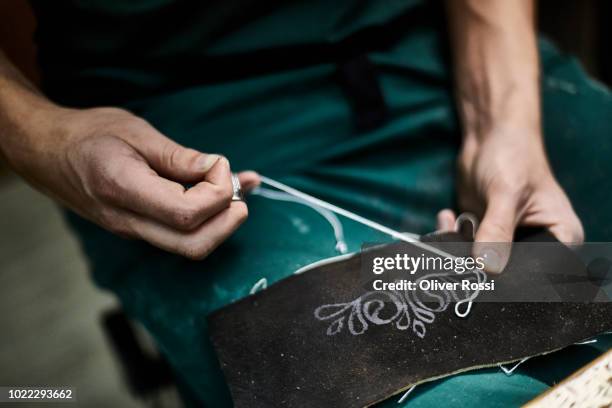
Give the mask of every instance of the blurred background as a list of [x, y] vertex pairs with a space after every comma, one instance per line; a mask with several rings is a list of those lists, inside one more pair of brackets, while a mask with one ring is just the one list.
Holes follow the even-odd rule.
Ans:
[[[145, 359], [145, 372], [126, 373], [115, 342], [109, 341], [109, 324], [120, 332], [125, 322], [118, 316], [102, 324], [104, 314], [117, 308], [113, 297], [94, 288], [89, 278], [85, 261], [79, 252], [77, 244], [63, 224], [59, 211], [52, 202], [16, 177], [0, 161], [0, 301], [0, 385], [69, 385], [76, 388], [79, 401], [87, 401], [87, 406], [107, 406], [138, 407], [146, 405], [177, 406], [176, 392], [160, 378], [146, 378], [147, 364], [159, 367]], [[612, 85], [612, 53], [608, 42], [611, 36], [612, 2], [605, 0], [541, 0], [539, 4], [539, 21], [541, 32], [553, 40], [561, 49], [578, 57], [589, 73], [608, 86]], [[0, 5], [0, 47], [34, 82], [38, 80], [35, 61], [35, 49], [32, 38], [36, 23], [26, 0], [1, 0]], [[147, 387], [154, 387], [159, 398], [151, 400]], [[124, 344], [130, 345], [130, 338], [118, 340]]]

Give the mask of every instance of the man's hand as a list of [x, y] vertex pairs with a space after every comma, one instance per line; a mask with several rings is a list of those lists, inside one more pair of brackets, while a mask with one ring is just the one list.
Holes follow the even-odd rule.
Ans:
[[[463, 127], [463, 144], [459, 159], [459, 201], [461, 209], [474, 212], [483, 218], [475, 239], [474, 256], [485, 256], [486, 271], [497, 273], [502, 271], [507, 262], [515, 227], [522, 225], [547, 227], [562, 242], [579, 242], [584, 239], [582, 227], [567, 197], [554, 178], [547, 162], [541, 128], [538, 48], [537, 50], [533, 0], [447, 0], [451, 42], [453, 47], [457, 104]], [[440, 229], [446, 230], [454, 228], [454, 214], [449, 210], [444, 210], [437, 216]]]
[[[237, 229], [247, 216], [247, 208], [244, 202], [232, 202], [232, 188], [230, 167], [226, 158], [212, 154], [205, 154], [179, 145], [160, 133], [145, 121], [123, 110], [112, 108], [100, 108], [84, 110], [56, 108], [47, 109], [39, 124], [40, 137], [30, 137], [27, 144], [21, 143], [5, 154], [12, 167], [35, 186], [82, 216], [121, 236], [142, 239], [160, 248], [194, 259], [204, 258]], [[258, 174], [245, 171], [239, 175], [243, 187], [248, 190], [259, 183]], [[53, 129], [53, 133], [44, 137], [45, 129]], [[193, 185], [186, 189], [182, 183]]]
[[[581, 223], [575, 213], [566, 195], [553, 176], [538, 136], [524, 137], [518, 136], [508, 129], [485, 137], [482, 142], [470, 139], [465, 140], [458, 162], [460, 179], [458, 184], [459, 204], [461, 210], [471, 212], [480, 216], [482, 221], [476, 234], [474, 256], [484, 257], [488, 272], [497, 273], [501, 272], [509, 257], [510, 246], [502, 244], [512, 242], [514, 231], [517, 226], [538, 226], [545, 227], [562, 242], [571, 243], [583, 242], [584, 235]], [[453, 230], [455, 222], [455, 214], [447, 209], [438, 213], [438, 227], [442, 230]]]
[[[59, 107], [43, 96], [8, 60], [0, 49], [0, 155], [15, 171], [40, 190], [86, 218], [113, 232], [123, 236], [142, 239], [160, 248], [194, 259], [204, 258], [231, 234], [248, 216], [245, 202], [231, 202], [233, 190], [229, 163], [225, 158], [212, 154], [205, 154], [179, 145], [160, 133], [145, 121], [124, 110], [113, 108], [100, 108], [81, 110]], [[252, 171], [239, 174], [242, 187], [247, 190], [256, 186], [260, 177]]]

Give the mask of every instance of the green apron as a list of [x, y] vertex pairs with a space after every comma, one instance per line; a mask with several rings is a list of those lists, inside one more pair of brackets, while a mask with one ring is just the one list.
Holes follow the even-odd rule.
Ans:
[[[418, 1], [358, 1], [228, 2], [204, 2], [173, 0], [106, 1], [34, 1], [39, 21], [38, 39], [45, 91], [54, 99], [70, 106], [120, 105], [145, 118], [165, 134], [183, 144], [207, 152], [219, 152], [229, 157], [234, 170], [253, 169], [396, 229], [424, 233], [433, 230], [437, 210], [454, 206], [455, 159], [461, 138], [453, 101], [443, 14], [436, 3], [422, 4]], [[97, 284], [117, 294], [128, 314], [144, 324], [176, 371], [186, 396], [195, 406], [231, 406], [230, 397], [208, 337], [205, 317], [212, 311], [247, 295], [252, 286], [263, 276], [272, 284], [312, 261], [336, 255], [333, 230], [312, 208], [253, 196], [248, 200], [250, 217], [240, 230], [204, 261], [194, 262], [172, 255], [140, 242], [123, 240], [69, 213], [68, 219], [80, 238]], [[588, 78], [575, 61], [562, 55], [543, 40], [540, 45], [544, 74], [542, 80], [544, 124], [547, 147], [555, 174], [570, 196], [592, 242], [612, 238], [612, 185], [607, 178], [612, 170], [612, 123], [612, 95]], [[418, 386], [404, 403], [411, 407], [516, 406], [531, 399], [611, 345], [603, 336], [595, 345], [573, 346], [549, 356], [529, 360], [510, 377], [495, 369], [483, 369]], [[386, 123], [370, 130], [356, 131], [352, 106], [337, 80], [337, 64], [356, 55], [366, 55], [375, 67], [388, 112]], [[362, 243], [389, 240], [377, 232], [343, 219], [349, 251], [358, 251]], [[380, 405], [397, 406], [395, 397]]]

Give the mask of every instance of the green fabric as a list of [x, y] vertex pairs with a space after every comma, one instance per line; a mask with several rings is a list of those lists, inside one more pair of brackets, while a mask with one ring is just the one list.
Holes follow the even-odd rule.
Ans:
[[199, 55], [218, 55], [244, 53], [257, 50], [289, 46], [338, 42], [365, 27], [385, 24], [420, 4], [423, 0], [398, 0], [376, 1], [334, 0], [332, 8], [327, 0], [260, 1], [254, 0], [223, 1], [171, 0], [79, 0], [31, 0], [34, 8], [41, 20], [39, 40], [46, 46], [53, 46], [55, 51], [76, 53], [72, 57], [75, 61], [83, 55], [103, 55], [111, 59], [111, 63], [123, 64], [121, 57], [127, 54], [141, 58], [175, 57], [180, 54]]
[[[68, 32], [85, 33], [61, 46], [54, 43], [58, 33], [43, 41], [43, 55], [52, 55], [53, 48], [76, 54], [65, 65], [77, 67], [62, 76], [48, 57], [45, 81], [50, 88], [71, 78], [83, 87], [52, 96], [74, 105], [96, 105], [105, 99], [96, 93], [97, 80], [110, 85], [123, 106], [144, 117], [164, 133], [187, 146], [228, 156], [235, 170], [251, 168], [394, 228], [422, 233], [432, 231], [437, 210], [454, 206], [455, 159], [461, 138], [453, 103], [443, 32], [427, 21], [409, 29], [400, 41], [369, 54], [377, 68], [390, 115], [388, 122], [375, 130], [359, 133], [354, 130], [350, 107], [334, 79], [335, 65], [322, 63], [225, 82], [196, 84], [175, 89], [158, 88], [155, 94], [134, 97], [121, 84], [135, 80], [154, 88], [162, 82], [147, 77], [147, 66], [124, 68], [113, 56], [127, 50], [146, 60], [152, 52], [172, 56], [183, 51], [219, 53], [301, 42], [324, 41], [388, 19], [413, 2], [341, 2], [346, 8], [329, 7], [327, 2], [317, 2], [312, 10], [303, 3], [287, 5], [216, 37], [212, 28], [207, 37], [192, 24], [177, 28], [159, 44], [144, 41], [147, 32], [138, 31], [138, 22], [147, 28], [156, 7], [166, 7], [171, 1], [141, 1], [126, 9], [125, 2], [62, 2], [68, 11], [101, 15], [104, 22], [115, 21], [108, 15], [130, 16], [131, 23], [111, 31], [103, 24], [86, 28], [74, 22]], [[249, 199], [250, 218], [233, 237], [204, 261], [194, 262], [161, 251], [141, 242], [122, 240], [70, 214], [69, 218], [81, 240], [97, 284], [118, 294], [127, 313], [144, 324], [172, 364], [195, 404], [219, 407], [232, 404], [208, 337], [205, 318], [208, 313], [248, 294], [253, 284], [265, 276], [270, 284], [289, 275], [300, 266], [335, 254], [332, 227], [308, 207], [253, 197]], [[608, 240], [612, 237], [612, 185], [607, 178], [612, 170], [612, 124], [605, 120], [612, 116], [612, 95], [587, 77], [574, 60], [562, 56], [547, 43], [542, 43], [544, 114], [546, 141], [555, 173], [568, 192], [585, 226], [589, 241]], [[529, 361], [510, 377], [495, 369], [480, 370], [418, 386], [407, 401], [410, 407], [465, 406], [510, 406], [524, 403], [598, 353], [593, 346], [579, 346]], [[358, 251], [362, 243], [388, 239], [373, 231], [343, 219], [349, 250]], [[214, 13], [205, 17], [217, 30], [227, 24]], [[59, 31], [49, 20], [42, 22], [42, 33]], [[82, 54], [91, 54], [87, 64], [75, 61]], [[111, 62], [101, 67], [95, 64], [108, 54]], [[602, 338], [597, 347], [607, 350], [611, 345]], [[43, 19], [48, 11], [39, 4], [38, 12]], [[205, 47], [196, 47], [204, 37], [210, 40]], [[381, 405], [395, 404], [396, 397]]]
[[[323, 59], [323, 52], [313, 52], [312, 46], [322, 49], [339, 43], [367, 28], [387, 27], [392, 22], [411, 14], [424, 1], [420, 0], [390, 0], [380, 1], [336, 0], [332, 3], [325, 0], [260, 1], [256, 0], [210, 1], [187, 0], [68, 0], [30, 0], [38, 17], [37, 38], [45, 88], [56, 99], [69, 105], [86, 105], [94, 103], [124, 103], [138, 95], [156, 94], [171, 83], [175, 86], [212, 81], [230, 71], [254, 71], [276, 59]], [[359, 49], [370, 42], [365, 38], [354, 44]], [[255, 63], [256, 52], [269, 52]], [[403, 31], [408, 28], [402, 23], [398, 28]], [[306, 47], [308, 52], [293, 52]]]

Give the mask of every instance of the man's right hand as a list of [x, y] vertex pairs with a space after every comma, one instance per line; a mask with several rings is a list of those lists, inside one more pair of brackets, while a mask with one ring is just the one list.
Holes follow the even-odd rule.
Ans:
[[[3, 145], [4, 156], [16, 171], [36, 187], [84, 217], [121, 236], [142, 239], [160, 248], [194, 259], [203, 259], [237, 229], [247, 216], [247, 205], [243, 202], [231, 202], [233, 192], [229, 162], [222, 156], [206, 154], [181, 146], [160, 133], [145, 121], [124, 110], [113, 108], [99, 108], [80, 110], [59, 108], [49, 111], [42, 120], [38, 115], [36, 129], [54, 129], [44, 135], [29, 135], [26, 142], [23, 138], [12, 138], [13, 145]], [[259, 183], [259, 176], [252, 171], [238, 174], [243, 187], [248, 190]], [[186, 189], [182, 183], [193, 185]]]

